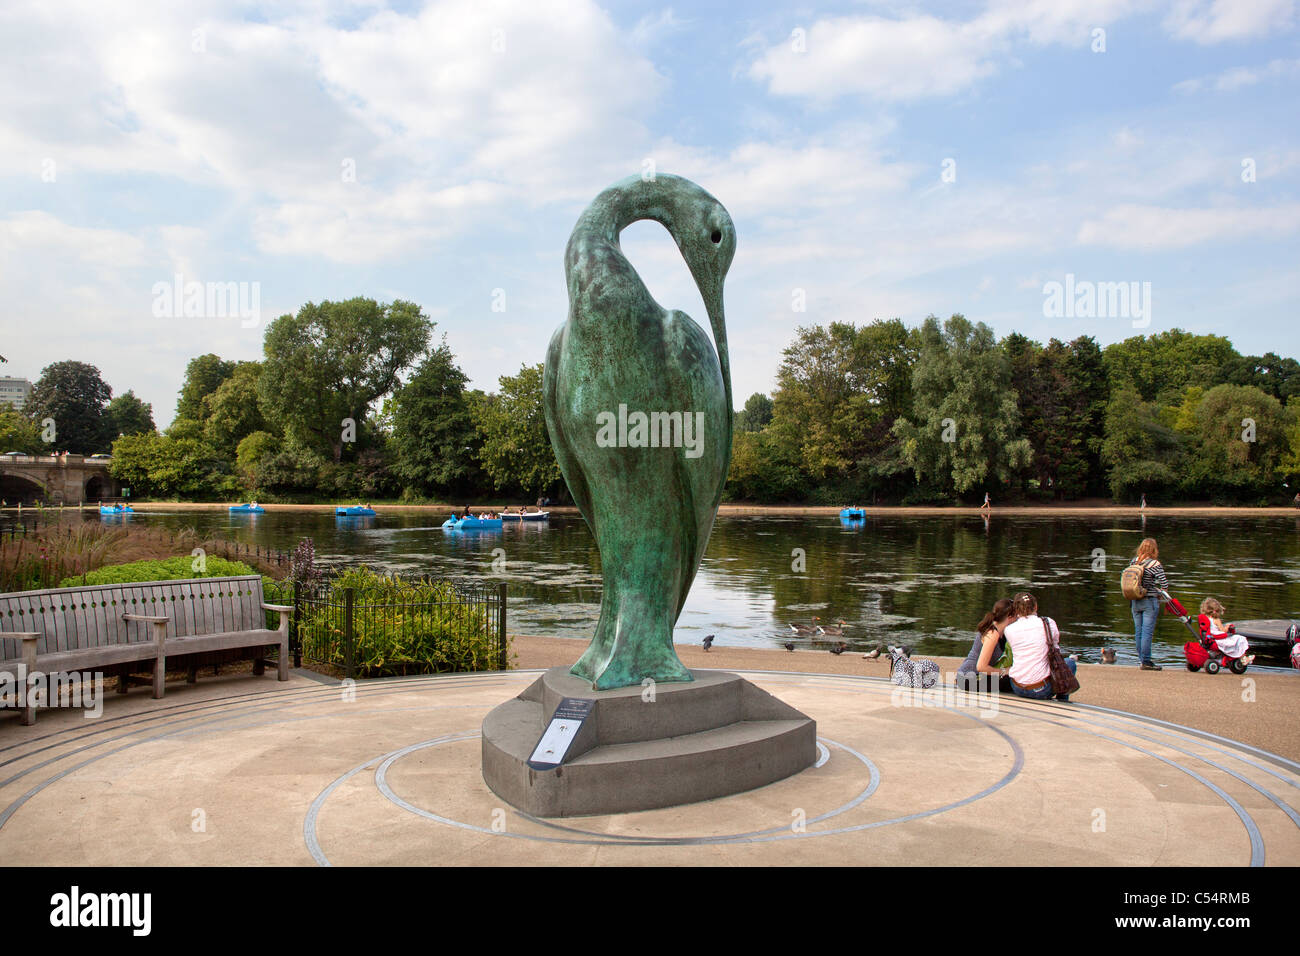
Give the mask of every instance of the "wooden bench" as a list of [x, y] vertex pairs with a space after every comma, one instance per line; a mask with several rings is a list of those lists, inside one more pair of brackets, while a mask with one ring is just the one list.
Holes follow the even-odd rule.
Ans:
[[[189, 661], [189, 681], [195, 681], [197, 656], [248, 648], [278, 648], [278, 680], [288, 680], [288, 625], [292, 607], [265, 604], [260, 575], [56, 589], [0, 594], [0, 673], [7, 672], [16, 683], [20, 663], [29, 677], [35, 672], [47, 674], [110, 670], [119, 674], [118, 692], [126, 693], [128, 674], [147, 663], [153, 671], [153, 698], [162, 698], [168, 657], [185, 656]], [[36, 702], [29, 693], [21, 712], [23, 724], [34, 724]], [[279, 612], [279, 629], [266, 629], [266, 611]], [[263, 673], [263, 656], [256, 658], [255, 673]]]

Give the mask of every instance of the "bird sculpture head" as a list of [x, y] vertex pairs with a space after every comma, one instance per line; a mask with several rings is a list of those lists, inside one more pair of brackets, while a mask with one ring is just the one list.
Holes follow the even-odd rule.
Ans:
[[706, 191], [695, 186], [704, 201], [691, 204], [686, 207], [686, 222], [674, 223], [673, 235], [701, 294], [709, 319], [715, 343], [725, 343], [725, 321], [723, 297], [724, 282], [735, 253], [736, 243], [735, 227], [726, 209]]

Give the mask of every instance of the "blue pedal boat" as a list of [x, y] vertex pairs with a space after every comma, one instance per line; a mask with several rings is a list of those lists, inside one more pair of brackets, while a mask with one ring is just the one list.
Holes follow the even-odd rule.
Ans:
[[345, 507], [336, 507], [336, 516], [346, 516], [350, 517], [361, 516], [375, 516], [376, 512], [371, 508], [359, 506], [349, 506]]
[[258, 514], [265, 513], [265, 509], [263, 506], [251, 504], [246, 505], [242, 504], [228, 507], [231, 513], [241, 513]]
[[487, 519], [472, 517], [464, 517], [458, 518], [454, 515], [445, 521], [442, 526], [444, 530], [501, 530], [503, 526], [502, 518]]

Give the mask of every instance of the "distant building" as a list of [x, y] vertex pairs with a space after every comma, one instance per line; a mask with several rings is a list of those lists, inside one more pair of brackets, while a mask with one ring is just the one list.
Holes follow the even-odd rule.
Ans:
[[32, 388], [32, 383], [24, 378], [0, 377], [0, 404], [8, 403], [13, 405], [16, 409], [20, 410], [25, 406]]

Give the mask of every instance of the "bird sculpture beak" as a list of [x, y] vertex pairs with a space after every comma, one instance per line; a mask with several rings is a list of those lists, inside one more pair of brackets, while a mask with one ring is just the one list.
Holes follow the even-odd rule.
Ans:
[[727, 344], [725, 320], [723, 287], [725, 275], [708, 276], [706, 281], [700, 283], [702, 296], [708, 315], [715, 344], [718, 351], [724, 378], [729, 386], [729, 363], [727, 353]]

